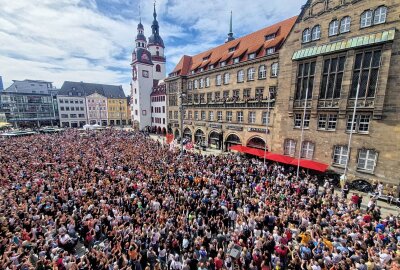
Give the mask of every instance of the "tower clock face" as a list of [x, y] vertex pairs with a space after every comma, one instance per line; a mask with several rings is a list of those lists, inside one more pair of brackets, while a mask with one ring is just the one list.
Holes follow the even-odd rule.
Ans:
[[134, 82], [135, 81], [137, 80], [137, 73], [136, 66], [133, 66], [132, 69], [132, 74], [133, 78], [132, 76]]

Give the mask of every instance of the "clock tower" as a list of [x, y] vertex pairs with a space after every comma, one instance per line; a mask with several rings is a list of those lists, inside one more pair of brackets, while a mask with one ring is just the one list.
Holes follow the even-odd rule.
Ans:
[[132, 55], [132, 60], [131, 64], [132, 70], [131, 99], [131, 116], [133, 125], [140, 130], [147, 130], [151, 125], [151, 101], [150, 97], [153, 85], [153, 67], [152, 56], [147, 47], [147, 41], [144, 35], [144, 28], [140, 20], [140, 21], [137, 27], [137, 35], [135, 41], [136, 45]]

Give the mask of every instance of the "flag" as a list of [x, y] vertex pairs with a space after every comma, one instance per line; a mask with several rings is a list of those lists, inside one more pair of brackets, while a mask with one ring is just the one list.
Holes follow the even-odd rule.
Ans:
[[166, 142], [169, 144], [173, 141], [174, 137], [175, 136], [171, 133], [172, 134], [167, 134], [166, 137]]

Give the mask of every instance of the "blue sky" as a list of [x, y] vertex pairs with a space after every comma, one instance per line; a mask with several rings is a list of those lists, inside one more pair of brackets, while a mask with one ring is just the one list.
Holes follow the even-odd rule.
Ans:
[[[103, 83], [121, 85], [128, 94], [131, 73], [129, 64], [134, 45], [139, 14], [139, 0], [0, 0], [1, 11], [0, 16], [0, 76], [3, 76], [5, 87], [10, 85], [13, 79], [37, 79], [53, 81], [59, 88], [65, 80]], [[297, 15], [305, 1], [293, 0], [255, 0], [251, 1], [235, 0], [158, 0], [156, 6], [161, 35], [166, 46], [167, 72], [172, 70], [183, 54], [193, 55], [223, 43], [228, 31], [230, 10], [233, 10], [233, 30], [235, 37], [239, 37], [284, 19]], [[153, 0], [140, 0], [142, 19], [147, 37], [151, 34]]]

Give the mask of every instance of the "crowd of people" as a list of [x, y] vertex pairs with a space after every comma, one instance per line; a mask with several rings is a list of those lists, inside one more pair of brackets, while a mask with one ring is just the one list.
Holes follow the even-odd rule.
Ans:
[[330, 184], [319, 185], [315, 177], [302, 172], [300, 179], [296, 178], [295, 169], [277, 164], [264, 164], [260, 160], [242, 157], [236, 154], [211, 156], [189, 153], [183, 155], [141, 133], [111, 130], [80, 133], [76, 130], [68, 130], [60, 134], [41, 134], [25, 137], [0, 140], [0, 269], [109, 270], [113, 269], [228, 270], [238, 269], [263, 270], [306, 269], [316, 270], [357, 269], [362, 270], [399, 269], [400, 243], [400, 218], [391, 214], [382, 217], [380, 209], [375, 203], [368, 204], [368, 209], [362, 209], [360, 197], [350, 192], [343, 195], [334, 191]]

